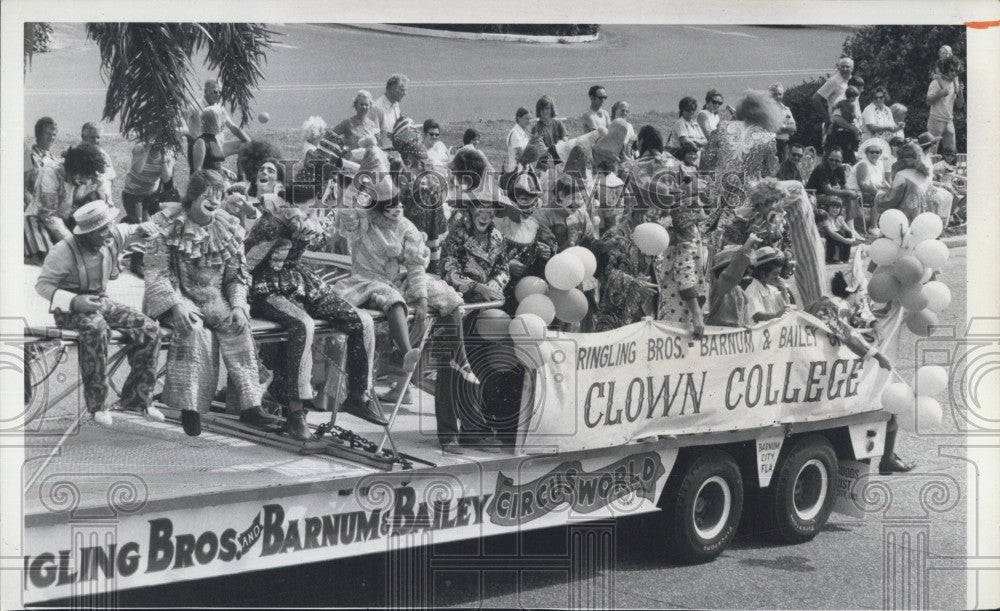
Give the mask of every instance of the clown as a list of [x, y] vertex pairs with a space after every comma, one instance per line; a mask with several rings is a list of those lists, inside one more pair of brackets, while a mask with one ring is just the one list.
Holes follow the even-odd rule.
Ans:
[[183, 210], [169, 221], [157, 236], [147, 245], [144, 308], [150, 317], [168, 322], [174, 330], [168, 353], [166, 378], [162, 397], [166, 404], [182, 411], [182, 422], [185, 432], [193, 437], [201, 434], [200, 413], [209, 409], [218, 382], [218, 358], [220, 352], [241, 409], [240, 421], [253, 426], [268, 427], [276, 420], [262, 410], [256, 353], [249, 322], [248, 285], [250, 280], [243, 251], [243, 230], [236, 218], [221, 210], [225, 181], [219, 172], [204, 170], [192, 174], [183, 203]]
[[[463, 296], [437, 277], [425, 273], [429, 255], [423, 236], [411, 221], [404, 217], [398, 190], [389, 177], [385, 176], [360, 196], [354, 207], [337, 209], [337, 230], [349, 243], [352, 255], [352, 274], [338, 282], [334, 289], [340, 297], [355, 307], [368, 307], [383, 311], [387, 317], [391, 339], [403, 361], [403, 376], [414, 368], [420, 357], [420, 351], [412, 346], [406, 314], [411, 306], [414, 311], [414, 337], [420, 337], [430, 306], [443, 316], [450, 316], [453, 328], [461, 329]], [[461, 336], [452, 349], [451, 365], [472, 383], [478, 382], [468, 365]], [[407, 390], [398, 378], [392, 392], [380, 398], [394, 403], [402, 392], [405, 403]]]

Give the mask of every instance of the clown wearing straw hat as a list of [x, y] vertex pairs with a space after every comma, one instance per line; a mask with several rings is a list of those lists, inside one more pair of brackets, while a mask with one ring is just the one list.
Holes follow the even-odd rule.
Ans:
[[119, 275], [119, 254], [131, 244], [158, 231], [152, 222], [139, 225], [114, 224], [114, 210], [101, 200], [81, 206], [73, 215], [76, 225], [72, 234], [56, 245], [47, 257], [36, 285], [37, 292], [51, 304], [50, 310], [59, 329], [76, 331], [79, 336], [79, 359], [86, 406], [96, 424], [111, 426], [112, 417], [106, 404], [109, 386], [107, 369], [108, 345], [111, 331], [120, 331], [126, 339], [128, 359], [131, 369], [122, 389], [121, 404], [123, 409], [141, 412], [149, 419], [163, 421], [164, 416], [152, 403], [160, 343], [159, 324], [135, 309], [108, 299], [106, 293], [108, 283]]

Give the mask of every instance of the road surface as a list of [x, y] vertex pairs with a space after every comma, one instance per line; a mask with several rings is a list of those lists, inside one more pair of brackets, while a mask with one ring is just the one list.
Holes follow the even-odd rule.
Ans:
[[[555, 96], [557, 116], [577, 116], [588, 106], [587, 89], [600, 82], [609, 90], [608, 108], [615, 100], [629, 100], [634, 111], [676, 111], [679, 98], [690, 94], [701, 102], [707, 89], [718, 88], [731, 103], [746, 88], [763, 89], [776, 80], [788, 86], [831, 72], [847, 33], [839, 29], [744, 26], [671, 26], [603, 25], [600, 42], [570, 45], [451, 40], [390, 34], [334, 25], [302, 24], [275, 24], [278, 43], [268, 57], [263, 84], [255, 100], [255, 112], [269, 111], [271, 128], [297, 128], [310, 115], [322, 115], [331, 125], [353, 114], [351, 103], [358, 88], [366, 88], [379, 97], [387, 77], [394, 72], [406, 73], [412, 81], [402, 107], [408, 116], [451, 122], [485, 119], [512, 119], [519, 105], [531, 109], [542, 94]], [[100, 74], [100, 57], [95, 44], [86, 41], [83, 24], [55, 24], [54, 51], [36, 55], [25, 77], [25, 134], [29, 134], [36, 118], [48, 115], [56, 119], [62, 129], [76, 132], [85, 121], [98, 121], [102, 115], [105, 86]], [[202, 79], [209, 74], [202, 69], [195, 84], [199, 93]], [[117, 123], [103, 126], [107, 132], [118, 132]]]

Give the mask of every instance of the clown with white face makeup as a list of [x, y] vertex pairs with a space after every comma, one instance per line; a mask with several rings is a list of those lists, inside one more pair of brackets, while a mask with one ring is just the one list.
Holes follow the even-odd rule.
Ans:
[[173, 332], [168, 354], [166, 379], [162, 397], [167, 406], [182, 410], [182, 421], [185, 432], [192, 436], [200, 435], [200, 412], [208, 412], [218, 379], [218, 359], [220, 351], [229, 375], [230, 387], [241, 407], [240, 421], [254, 426], [267, 427], [276, 421], [262, 410], [256, 351], [250, 327], [247, 297], [249, 278], [243, 248], [244, 232], [237, 219], [221, 209], [225, 188], [224, 178], [216, 171], [199, 171], [192, 175], [179, 214], [164, 225], [158, 236], [147, 245], [144, 308], [146, 315], [171, 325]]
[[[430, 255], [424, 237], [414, 224], [404, 216], [399, 191], [389, 176], [384, 177], [366, 189], [352, 208], [337, 209], [337, 230], [348, 242], [352, 255], [352, 274], [335, 285], [337, 295], [353, 306], [382, 310], [387, 317], [390, 335], [405, 370], [411, 370], [420, 357], [420, 351], [412, 346], [411, 337], [420, 337], [430, 307], [443, 317], [450, 316], [452, 328], [461, 328], [462, 313], [459, 307], [463, 302], [462, 296], [442, 280], [425, 272]], [[472, 383], [478, 383], [468, 364], [462, 340], [460, 336], [451, 348], [451, 366]], [[395, 402], [403, 392], [403, 403], [407, 402], [409, 391], [402, 386], [403, 376], [397, 376], [395, 388], [380, 399]], [[412, 334], [407, 321], [407, 314], [412, 307], [414, 316]]]

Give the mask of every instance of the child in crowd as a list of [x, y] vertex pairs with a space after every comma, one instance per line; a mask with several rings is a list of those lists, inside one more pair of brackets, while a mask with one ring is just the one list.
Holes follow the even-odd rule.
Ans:
[[744, 290], [740, 285], [746, 271], [750, 267], [755, 247], [761, 241], [756, 234], [751, 234], [742, 246], [728, 246], [716, 255], [711, 266], [714, 276], [709, 295], [709, 309], [706, 322], [707, 325], [734, 327], [748, 327], [753, 324], [748, 315], [747, 297]]
[[857, 162], [855, 153], [860, 142], [861, 131], [858, 125], [859, 119], [856, 114], [856, 101], [860, 94], [859, 89], [849, 85], [845, 93], [845, 97], [835, 104], [830, 125], [827, 134], [827, 143], [841, 148], [844, 163], [852, 165]]
[[828, 211], [817, 210], [816, 221], [821, 233], [825, 240], [826, 248], [826, 260], [827, 264], [846, 263], [850, 261], [852, 245], [864, 241], [855, 232], [843, 215], [843, 204], [838, 200], [831, 200], [828, 206]]
[[753, 323], [757, 323], [781, 317], [790, 309], [789, 300], [781, 273], [784, 267], [785, 259], [783, 253], [772, 247], [767, 246], [757, 249], [753, 273], [754, 278], [745, 291], [747, 302], [748, 316]]

